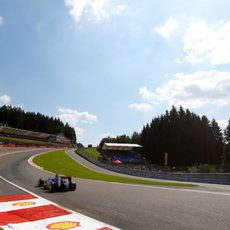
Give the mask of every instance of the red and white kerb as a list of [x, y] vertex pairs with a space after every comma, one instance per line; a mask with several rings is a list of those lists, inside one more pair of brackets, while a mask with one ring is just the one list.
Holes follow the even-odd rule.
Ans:
[[111, 226], [78, 213], [63, 208], [43, 198], [30, 194], [18, 194], [16, 195], [10, 195], [0, 196], [0, 229], [8, 230], [9, 229], [21, 230], [30, 229], [36, 230], [40, 229], [49, 230], [60, 230], [77, 229], [81, 230], [85, 229], [90, 230], [117, 230], [117, 228]]

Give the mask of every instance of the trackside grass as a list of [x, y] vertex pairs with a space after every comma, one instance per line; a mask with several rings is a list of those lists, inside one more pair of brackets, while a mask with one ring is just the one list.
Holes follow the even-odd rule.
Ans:
[[64, 175], [86, 179], [90, 179], [103, 181], [123, 183], [141, 184], [152, 185], [175, 186], [186, 187], [184, 186], [191, 187], [196, 185], [190, 184], [185, 184], [169, 182], [163, 182], [153, 181], [142, 179], [136, 179], [110, 175], [97, 172], [96, 172], [85, 167], [75, 161], [66, 154], [64, 150], [57, 150], [40, 155], [34, 158], [33, 161], [36, 164], [42, 167], [46, 170]]
[[96, 148], [85, 148], [83, 151], [87, 156], [96, 160], [97, 159], [100, 157], [101, 157], [101, 153], [99, 152], [98, 151]]

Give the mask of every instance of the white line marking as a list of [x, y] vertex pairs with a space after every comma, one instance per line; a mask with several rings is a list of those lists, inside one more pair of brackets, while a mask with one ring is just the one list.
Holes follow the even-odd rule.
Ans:
[[[25, 192], [40, 198], [43, 198], [38, 195], [20, 186], [12, 182], [1, 176], [0, 175], [0, 179], [1, 179], [10, 184], [14, 186], [23, 191], [25, 191]], [[44, 197], [43, 199], [45, 199]]]
[[168, 190], [182, 192], [188, 192], [201, 193], [217, 195], [221, 195], [230, 196], [230, 193], [222, 192], [209, 191], [201, 190], [186, 189], [178, 188], [161, 187], [153, 185], [144, 185], [130, 184], [126, 184], [114, 182], [112, 183], [117, 184], [125, 186], [129, 186], [140, 187], [156, 189], [163, 190]]

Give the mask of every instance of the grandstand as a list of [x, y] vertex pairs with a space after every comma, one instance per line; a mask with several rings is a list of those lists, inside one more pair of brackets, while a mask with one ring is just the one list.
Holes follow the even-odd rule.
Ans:
[[20, 129], [4, 126], [6, 125], [0, 125], [0, 136], [10, 137], [21, 138], [32, 140], [40, 141], [50, 143], [56, 143], [60, 144], [69, 145], [71, 144], [71, 140], [65, 137], [61, 134], [56, 135], [38, 132], [27, 130]]
[[104, 143], [102, 147], [102, 153], [111, 160], [111, 162], [117, 163], [117, 162], [125, 164], [143, 164], [145, 163], [145, 159], [141, 156], [140, 151], [142, 147], [141, 145], [135, 144], [131, 144], [111, 143]]

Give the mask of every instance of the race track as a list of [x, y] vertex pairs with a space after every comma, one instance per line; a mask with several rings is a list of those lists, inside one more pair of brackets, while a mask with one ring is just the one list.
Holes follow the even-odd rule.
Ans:
[[[203, 185], [196, 188], [170, 188], [150, 186], [110, 183], [90, 180], [76, 179], [77, 185], [77, 189], [75, 192], [59, 193], [50, 194], [34, 186], [40, 177], [45, 178], [53, 175], [35, 168], [27, 163], [28, 158], [33, 155], [47, 150], [35, 150], [2, 156], [0, 151], [0, 175], [5, 178], [41, 196], [73, 210], [122, 229], [138, 230], [147, 229], [213, 229], [230, 229], [230, 186], [226, 185]], [[13, 189], [9, 186], [8, 188], [4, 187], [0, 179], [0, 196], [1, 190], [10, 194], [14, 194]], [[87, 162], [87, 167], [96, 167], [91, 165]], [[84, 160], [80, 159], [83, 164]]]

